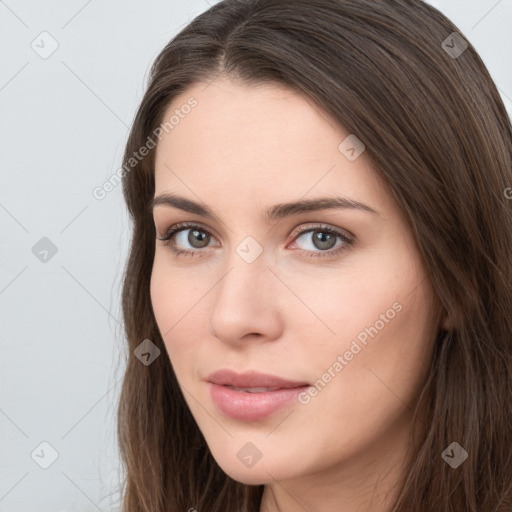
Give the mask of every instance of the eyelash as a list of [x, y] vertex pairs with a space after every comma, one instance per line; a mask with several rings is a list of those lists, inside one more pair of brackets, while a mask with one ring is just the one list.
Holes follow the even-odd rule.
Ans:
[[[336, 256], [343, 251], [355, 244], [354, 240], [341, 232], [332, 228], [322, 225], [299, 230], [294, 236], [294, 241], [300, 236], [305, 233], [319, 231], [317, 232], [327, 233], [338, 237], [342, 240], [344, 244], [336, 249], [332, 249], [325, 251], [310, 251], [303, 249], [299, 249], [299, 252], [306, 253], [313, 258], [332, 257]], [[176, 249], [173, 245], [173, 237], [179, 232], [188, 229], [197, 228], [198, 231], [212, 235], [209, 231], [196, 224], [190, 223], [180, 223], [172, 226], [162, 237], [156, 237], [170, 247], [175, 256], [196, 257], [201, 257], [206, 250], [205, 249], [187, 250]]]

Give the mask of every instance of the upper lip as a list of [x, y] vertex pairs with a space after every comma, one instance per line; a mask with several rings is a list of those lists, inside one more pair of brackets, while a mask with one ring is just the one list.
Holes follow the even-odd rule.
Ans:
[[229, 369], [221, 369], [211, 374], [207, 377], [207, 381], [214, 384], [248, 388], [264, 387], [279, 388], [292, 388], [310, 385], [305, 381], [293, 381], [284, 379], [274, 375], [261, 373], [254, 371], [250, 371], [239, 374]]

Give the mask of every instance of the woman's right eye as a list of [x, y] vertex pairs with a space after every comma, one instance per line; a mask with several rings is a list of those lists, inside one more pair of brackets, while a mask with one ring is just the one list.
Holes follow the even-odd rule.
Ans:
[[[208, 247], [209, 241], [214, 237], [209, 232], [200, 226], [193, 224], [179, 224], [172, 227], [162, 236], [157, 238], [169, 246], [175, 255], [192, 256], [200, 256], [204, 248]], [[187, 243], [191, 245], [197, 250], [178, 249], [177, 246], [182, 246]]]

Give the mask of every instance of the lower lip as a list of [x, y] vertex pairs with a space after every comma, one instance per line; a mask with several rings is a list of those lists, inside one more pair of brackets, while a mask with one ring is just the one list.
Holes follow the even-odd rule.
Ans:
[[215, 404], [223, 413], [232, 418], [245, 421], [254, 421], [266, 418], [287, 405], [297, 400], [299, 395], [310, 386], [301, 386], [303, 387], [281, 389], [273, 391], [255, 393], [251, 393], [233, 390], [226, 386], [209, 383], [211, 396]]

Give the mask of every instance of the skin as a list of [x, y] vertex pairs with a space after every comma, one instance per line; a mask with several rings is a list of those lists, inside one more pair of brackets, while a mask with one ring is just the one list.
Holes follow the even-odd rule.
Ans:
[[[220, 467], [235, 480], [253, 485], [265, 484], [261, 512], [305, 510], [319, 512], [343, 512], [389, 511], [404, 465], [409, 459], [411, 416], [425, 378], [441, 310], [406, 220], [385, 182], [378, 176], [365, 152], [351, 162], [337, 147], [349, 134], [308, 98], [279, 85], [247, 85], [222, 76], [208, 86], [199, 82], [176, 98], [165, 113], [165, 120], [193, 95], [199, 104], [160, 140], [155, 154], [155, 196], [172, 192], [207, 205], [222, 221], [212, 220], [165, 205], [155, 206], [153, 214], [158, 237], [178, 222], [197, 222], [211, 236], [202, 244], [189, 238], [190, 230], [179, 233], [174, 240], [179, 249], [200, 252], [199, 257], [175, 256], [170, 246], [157, 239], [151, 283], [151, 299], [158, 326], [188, 406]], [[263, 420], [249, 422], [232, 419], [217, 409], [210, 396], [206, 376], [221, 368], [258, 371], [313, 384], [331, 367], [331, 380], [307, 405], [296, 402]], [[353, 209], [306, 212], [271, 223], [264, 222], [262, 212], [276, 204], [339, 194], [370, 206], [380, 214]], [[338, 372], [332, 370], [333, 363], [350, 349], [352, 341], [398, 302], [402, 307], [368, 343]], [[321, 224], [353, 236], [357, 242], [351, 247], [338, 238], [329, 246], [315, 244], [311, 232], [295, 235], [297, 227], [316, 228]], [[251, 264], [237, 254], [237, 246], [250, 235], [264, 250]], [[263, 454], [255, 465], [246, 468], [236, 454], [249, 441]], [[333, 255], [322, 258], [314, 256], [322, 251]]]

